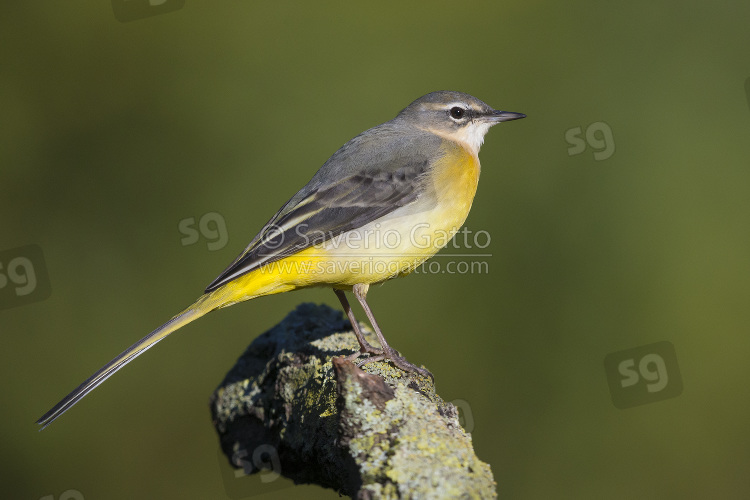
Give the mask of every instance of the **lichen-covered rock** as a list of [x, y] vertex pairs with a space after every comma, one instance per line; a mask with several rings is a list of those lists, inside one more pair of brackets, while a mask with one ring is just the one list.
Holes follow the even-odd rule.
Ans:
[[[223, 450], [233, 465], [250, 473], [259, 471], [248, 459], [260, 451], [276, 453], [277, 460], [268, 462], [274, 471], [299, 483], [315, 483], [355, 498], [496, 498], [495, 484], [489, 467], [474, 455], [470, 436], [459, 426], [457, 409], [436, 395], [432, 381], [400, 370], [387, 362], [375, 362], [364, 366], [364, 371], [340, 357], [355, 351], [357, 344], [349, 323], [342, 314], [324, 305], [302, 304], [280, 323], [254, 341], [230, 371], [212, 397], [211, 412]], [[376, 343], [374, 336], [365, 328], [368, 341]]]

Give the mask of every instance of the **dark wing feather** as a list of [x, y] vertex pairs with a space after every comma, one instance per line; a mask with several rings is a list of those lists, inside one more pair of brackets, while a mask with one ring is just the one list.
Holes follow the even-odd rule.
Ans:
[[[319, 244], [364, 225], [416, 200], [422, 192], [423, 184], [419, 179], [431, 166], [429, 151], [435, 152], [438, 148], [435, 136], [424, 134], [395, 137], [388, 154], [364, 155], [360, 146], [375, 129], [371, 129], [348, 143], [332, 156], [307, 185], [283, 206], [255, 237], [242, 254], [205, 289], [207, 293], [263, 265], [282, 259], [311, 246]], [[381, 139], [389, 130], [380, 130]], [[361, 167], [355, 169], [357, 162]]]

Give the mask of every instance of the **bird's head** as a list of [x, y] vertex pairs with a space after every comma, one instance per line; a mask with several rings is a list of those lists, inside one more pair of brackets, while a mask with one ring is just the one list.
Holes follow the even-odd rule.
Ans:
[[494, 125], [501, 122], [524, 118], [526, 114], [495, 110], [484, 102], [468, 94], [454, 91], [436, 91], [428, 94], [416, 100], [399, 113], [398, 118], [412, 125], [445, 138], [462, 144], [475, 154], [478, 154], [486, 133]]

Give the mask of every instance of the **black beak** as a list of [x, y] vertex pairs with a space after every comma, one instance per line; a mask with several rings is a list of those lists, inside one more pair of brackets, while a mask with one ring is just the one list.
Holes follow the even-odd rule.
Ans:
[[524, 118], [527, 116], [522, 113], [495, 110], [486, 116], [493, 122], [502, 122], [515, 120]]

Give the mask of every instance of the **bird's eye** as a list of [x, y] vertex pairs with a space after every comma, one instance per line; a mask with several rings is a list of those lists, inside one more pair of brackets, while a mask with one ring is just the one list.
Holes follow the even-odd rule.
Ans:
[[454, 107], [450, 109], [450, 116], [456, 120], [460, 119], [464, 116], [465, 112], [464, 108], [458, 107]]

